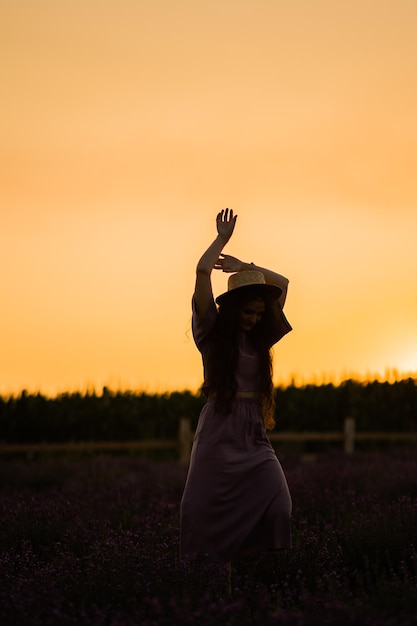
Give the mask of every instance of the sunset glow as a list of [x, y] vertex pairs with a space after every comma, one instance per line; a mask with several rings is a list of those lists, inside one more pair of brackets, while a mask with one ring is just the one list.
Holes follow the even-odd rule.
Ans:
[[[282, 273], [291, 279], [285, 312], [294, 329], [275, 349], [275, 383], [339, 381], [347, 377], [417, 376], [417, 38], [417, 3], [413, 1], [329, 0], [233, 0], [206, 2], [151, 0], [107, 2], [16, 0], [2, 8], [3, 28], [0, 49], [4, 61], [0, 154], [0, 248], [2, 309], [0, 331], [0, 394], [17, 393], [23, 389], [51, 394], [74, 390], [110, 388], [155, 391], [197, 389], [201, 382], [201, 362], [190, 333], [190, 305], [196, 261], [215, 236], [215, 214], [228, 206], [240, 216], [226, 252]], [[227, 275], [212, 276], [216, 295], [226, 289]]]

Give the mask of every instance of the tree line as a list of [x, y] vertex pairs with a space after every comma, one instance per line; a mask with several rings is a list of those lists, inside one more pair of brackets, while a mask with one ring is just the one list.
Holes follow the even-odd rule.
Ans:
[[[25, 391], [16, 396], [0, 397], [0, 441], [4, 443], [28, 443], [82, 441], [120, 441], [134, 439], [163, 438], [173, 438], [177, 437], [179, 417], [191, 417], [192, 427], [196, 427], [199, 413], [205, 402], [204, 395], [187, 391], [158, 394], [127, 391], [112, 391], [105, 387], [101, 392], [66, 393], [50, 398], [40, 393], [30, 394]], [[337, 386], [333, 384], [277, 387], [276, 392], [276, 430], [317, 431], [342, 430], [345, 417], [355, 417], [357, 430], [406, 432], [417, 430], [417, 379], [410, 378], [394, 383], [374, 381], [364, 383], [348, 379]]]

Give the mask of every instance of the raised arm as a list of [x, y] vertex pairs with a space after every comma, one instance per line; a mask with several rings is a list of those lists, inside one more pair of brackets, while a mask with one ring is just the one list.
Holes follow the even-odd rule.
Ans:
[[278, 300], [280, 307], [283, 308], [285, 303], [289, 281], [287, 278], [277, 273], [265, 268], [258, 266], [253, 263], [249, 263], [243, 262], [236, 258], [229, 255], [221, 254], [215, 265], [215, 269], [220, 269], [225, 272], [235, 272], [247, 270], [256, 270], [262, 272], [265, 278], [266, 283], [276, 285], [280, 287], [282, 291], [280, 298]]
[[194, 293], [194, 297], [197, 314], [203, 316], [207, 313], [208, 309], [212, 302], [213, 298], [211, 280], [211, 274], [213, 269], [219, 260], [219, 256], [224, 247], [231, 237], [236, 223], [237, 215], [233, 215], [233, 210], [226, 209], [219, 212], [216, 218], [217, 237], [201, 257], [197, 265], [196, 272], [196, 280]]

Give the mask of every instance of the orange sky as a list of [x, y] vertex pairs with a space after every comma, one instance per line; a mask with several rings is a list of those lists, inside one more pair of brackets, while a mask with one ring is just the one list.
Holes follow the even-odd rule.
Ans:
[[[215, 235], [215, 214], [228, 205], [239, 214], [235, 235], [225, 251], [288, 275], [290, 283], [286, 312], [295, 330], [275, 348], [275, 380], [303, 382], [380, 375], [395, 369], [402, 375], [417, 371], [417, 115], [417, 3], [413, 0], [314, 0], [216, 0], [209, 3], [192, 0], [123, 0], [104, 2], [77, 0], [16, 0], [2, 8], [0, 51], [3, 62], [2, 77], [0, 163], [0, 248], [2, 309], [0, 331], [0, 394], [36, 389], [48, 394], [103, 386], [160, 391], [198, 387], [201, 381], [200, 358], [190, 338], [190, 303], [196, 261]], [[227, 276], [215, 274], [215, 293], [225, 290]]]

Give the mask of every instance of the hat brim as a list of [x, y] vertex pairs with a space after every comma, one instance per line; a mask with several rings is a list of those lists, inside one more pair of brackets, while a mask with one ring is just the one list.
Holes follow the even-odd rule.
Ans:
[[237, 287], [218, 296], [215, 301], [218, 304], [222, 304], [226, 300], [233, 297], [238, 293], [240, 294], [245, 291], [255, 291], [270, 297], [274, 300], [278, 300], [282, 293], [282, 289], [276, 285], [256, 283], [252, 284], [248, 284]]

